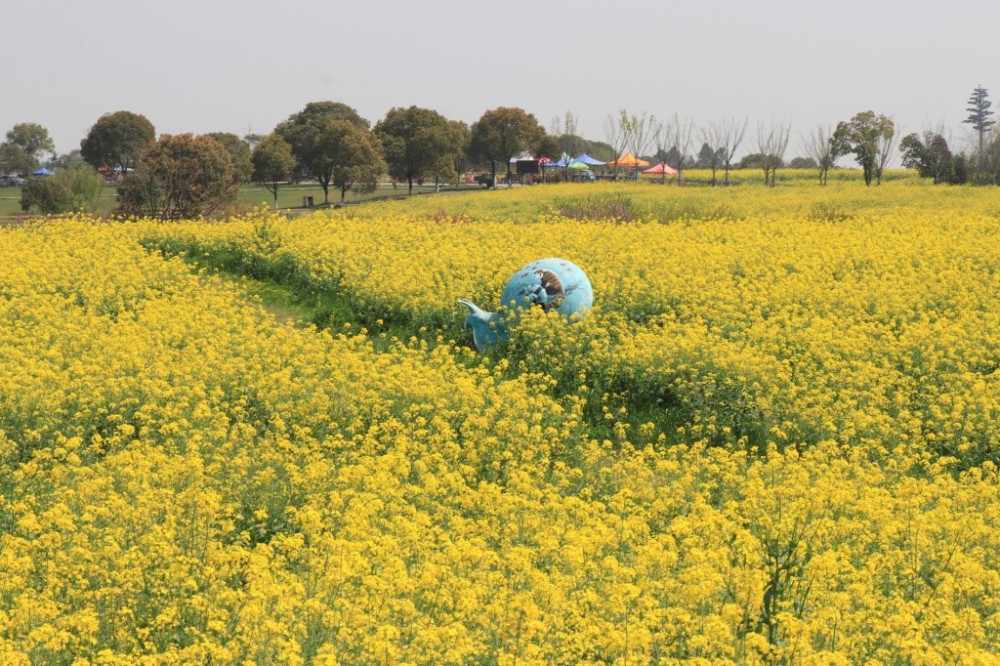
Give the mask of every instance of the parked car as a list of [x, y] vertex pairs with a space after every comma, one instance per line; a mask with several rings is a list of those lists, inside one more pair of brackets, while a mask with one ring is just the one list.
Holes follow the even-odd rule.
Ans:
[[23, 186], [25, 183], [25, 179], [15, 175], [9, 175], [2, 179], [4, 186]]

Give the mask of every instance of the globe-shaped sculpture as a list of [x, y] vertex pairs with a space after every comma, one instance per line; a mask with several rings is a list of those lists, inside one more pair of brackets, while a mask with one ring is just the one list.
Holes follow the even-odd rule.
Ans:
[[516, 272], [508, 282], [501, 296], [501, 303], [506, 309], [499, 312], [487, 312], [467, 299], [459, 299], [459, 303], [469, 308], [469, 314], [465, 320], [465, 329], [472, 332], [475, 345], [479, 351], [483, 351], [508, 338], [507, 318], [516, 319], [518, 312], [531, 307], [540, 307], [546, 312], [555, 312], [567, 317], [584, 315], [592, 306], [593, 296], [591, 283], [582, 270], [570, 261], [558, 258], [547, 258], [534, 261]]
[[557, 258], [546, 258], [534, 261], [517, 271], [508, 282], [501, 296], [501, 305], [507, 307], [513, 314], [517, 310], [539, 305], [546, 312], [554, 311], [566, 316], [585, 314], [592, 307], [593, 295], [591, 283], [583, 271], [576, 265], [568, 260]]

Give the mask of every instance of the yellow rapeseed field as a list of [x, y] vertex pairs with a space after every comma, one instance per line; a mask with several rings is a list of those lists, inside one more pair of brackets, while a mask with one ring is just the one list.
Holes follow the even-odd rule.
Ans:
[[[96, 221], [72, 216], [0, 232], [0, 664], [990, 664], [1000, 662], [1000, 475], [998, 469], [1000, 390], [1000, 195], [991, 189], [933, 188], [902, 178], [869, 190], [856, 183], [710, 189], [642, 185], [546, 186], [327, 211], [293, 219], [262, 213], [223, 222]], [[595, 288], [595, 311], [572, 325], [540, 313], [523, 318], [507, 346], [480, 357], [462, 333], [461, 296], [495, 308], [507, 276], [531, 259], [561, 255], [585, 268]], [[284, 283], [307, 294], [333, 293], [354, 312], [350, 328], [295, 325], [275, 318], [234, 283], [192, 266], [193, 261]]]

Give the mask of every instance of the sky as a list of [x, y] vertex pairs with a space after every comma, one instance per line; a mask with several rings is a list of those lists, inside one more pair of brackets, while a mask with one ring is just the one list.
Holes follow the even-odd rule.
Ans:
[[904, 134], [944, 125], [953, 146], [962, 147], [968, 134], [966, 103], [977, 84], [988, 89], [1000, 110], [1000, 5], [997, 0], [825, 0], [687, 0], [602, 0], [478, 2], [447, 0], [352, 2], [345, 0], [128, 0], [116, 2], [0, 0], [5, 65], [0, 80], [0, 134], [23, 121], [46, 126], [60, 154], [74, 150], [100, 115], [122, 109], [146, 115], [159, 133], [267, 132], [311, 101], [332, 100], [349, 104], [374, 124], [392, 107], [422, 106], [470, 124], [491, 108], [514, 105], [532, 113], [546, 129], [569, 111], [577, 120], [579, 133], [590, 140], [605, 140], [605, 119], [620, 112], [692, 119], [696, 128], [734, 118], [748, 118], [751, 128], [741, 153], [748, 152], [758, 124], [791, 123], [791, 140], [786, 157], [803, 154], [801, 138], [818, 125], [834, 125], [865, 109], [892, 116]]

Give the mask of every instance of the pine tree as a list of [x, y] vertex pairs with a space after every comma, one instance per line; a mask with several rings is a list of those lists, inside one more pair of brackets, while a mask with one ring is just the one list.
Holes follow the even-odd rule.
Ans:
[[988, 93], [986, 89], [981, 86], [977, 86], [974, 90], [967, 103], [969, 105], [966, 110], [971, 114], [962, 122], [970, 124], [978, 132], [979, 138], [979, 155], [982, 156], [984, 149], [984, 138], [986, 134], [996, 121], [989, 118], [994, 113], [990, 109], [992, 104], [988, 99]]

